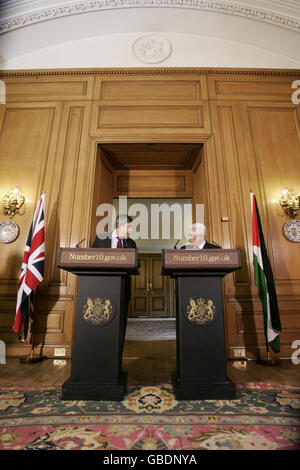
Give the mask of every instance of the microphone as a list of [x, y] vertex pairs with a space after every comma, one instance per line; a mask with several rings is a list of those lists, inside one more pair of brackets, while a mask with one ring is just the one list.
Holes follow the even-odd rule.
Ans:
[[213, 240], [212, 239], [212, 244], [217, 245], [215, 246], [220, 246]]
[[177, 240], [176, 244], [174, 245], [173, 249], [177, 249], [177, 246], [180, 240], [181, 239]]
[[78, 248], [79, 248], [79, 246], [85, 239], [86, 238], [83, 239], [76, 244], [75, 247]]

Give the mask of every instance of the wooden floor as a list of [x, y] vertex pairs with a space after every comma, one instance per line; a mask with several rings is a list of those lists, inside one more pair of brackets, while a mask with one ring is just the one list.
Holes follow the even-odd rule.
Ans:
[[[141, 342], [129, 341], [125, 343], [123, 368], [128, 374], [127, 381], [128, 385], [142, 385], [146, 384], [153, 385], [171, 382], [171, 374], [175, 369], [175, 341], [153, 341]], [[7, 358], [7, 364], [0, 366], [0, 386], [59, 386], [70, 377], [71, 360], [60, 360], [46, 359], [42, 362], [34, 364], [21, 364], [18, 358]], [[282, 360], [280, 366], [265, 366], [253, 361], [228, 361], [227, 365], [228, 375], [234, 382], [266, 382], [285, 385], [300, 385], [300, 365], [293, 365], [291, 360]]]

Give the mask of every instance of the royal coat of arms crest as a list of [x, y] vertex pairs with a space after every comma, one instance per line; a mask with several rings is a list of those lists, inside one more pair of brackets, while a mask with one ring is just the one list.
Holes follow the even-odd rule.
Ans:
[[103, 326], [110, 322], [113, 319], [115, 311], [114, 305], [112, 300], [108, 298], [102, 299], [98, 297], [93, 300], [88, 297], [86, 303], [83, 308], [83, 319], [90, 324], [94, 326]]
[[186, 319], [190, 322], [195, 326], [205, 326], [209, 324], [213, 321], [215, 317], [216, 307], [211, 299], [205, 299], [201, 297], [197, 299], [190, 298], [190, 303], [186, 306], [185, 313]]

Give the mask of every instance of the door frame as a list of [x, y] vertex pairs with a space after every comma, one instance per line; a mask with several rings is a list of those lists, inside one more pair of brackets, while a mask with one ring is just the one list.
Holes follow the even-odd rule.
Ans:
[[[105, 143], [194, 143], [203, 144], [203, 160], [201, 163], [205, 168], [207, 200], [206, 203], [207, 208], [205, 212], [209, 214], [205, 223], [208, 234], [214, 234], [215, 239], [222, 240], [222, 230], [225, 225], [221, 226], [221, 214], [222, 206], [220, 196], [217, 190], [219, 185], [216, 179], [217, 172], [215, 150], [214, 137], [210, 135], [204, 136], [197, 138], [193, 137], [187, 138], [187, 136], [181, 137], [175, 137], [171, 135], [165, 135], [164, 138], [144, 135], [136, 137], [127, 137], [107, 134], [102, 136], [90, 136], [90, 163], [86, 179], [88, 187], [86, 202], [87, 209], [83, 226], [88, 240], [91, 236], [92, 217], [96, 217], [93, 213], [93, 195], [96, 173], [96, 164], [98, 153], [98, 145]], [[193, 187], [192, 205], [195, 206], [195, 192]], [[134, 198], [146, 198], [141, 192], [141, 195], [134, 194]], [[153, 196], [156, 200], [159, 196]], [[178, 199], [184, 197], [178, 195]], [[165, 198], [163, 194], [160, 198]], [[147, 199], [152, 197], [146, 196]], [[171, 198], [176, 199], [176, 197]]]

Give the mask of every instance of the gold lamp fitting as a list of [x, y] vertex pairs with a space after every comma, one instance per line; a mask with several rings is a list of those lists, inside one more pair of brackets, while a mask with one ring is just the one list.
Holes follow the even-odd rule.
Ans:
[[8, 215], [11, 218], [16, 214], [23, 204], [25, 200], [25, 199], [22, 193], [19, 188], [15, 187], [9, 190], [3, 197], [2, 201], [3, 205], [3, 211], [4, 215]]
[[286, 213], [293, 219], [295, 218], [297, 214], [300, 209], [300, 195], [297, 195], [295, 192], [288, 189], [283, 189], [282, 194], [282, 196], [279, 201], [281, 206]]

